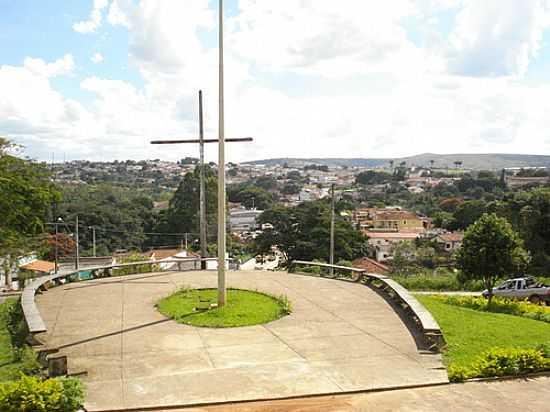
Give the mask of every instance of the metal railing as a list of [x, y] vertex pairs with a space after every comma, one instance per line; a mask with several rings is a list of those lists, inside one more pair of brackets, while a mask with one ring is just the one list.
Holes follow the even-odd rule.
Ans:
[[294, 260], [289, 263], [288, 268], [288, 273], [306, 273], [313, 276], [317, 275], [321, 277], [355, 279], [366, 273], [366, 269], [362, 269], [344, 266], [332, 265], [320, 262], [312, 262], [308, 261]]

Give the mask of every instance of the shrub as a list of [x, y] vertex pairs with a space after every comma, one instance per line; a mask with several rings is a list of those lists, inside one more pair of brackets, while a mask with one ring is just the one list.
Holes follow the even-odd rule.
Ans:
[[489, 377], [514, 376], [543, 371], [550, 370], [550, 357], [548, 357], [548, 348], [540, 349], [493, 348], [486, 352], [475, 362], [469, 367], [451, 365], [448, 370], [449, 380], [453, 382], [461, 382], [468, 379], [479, 377]]
[[281, 295], [278, 299], [282, 306], [282, 312], [284, 315], [288, 315], [292, 313], [292, 305], [290, 301], [286, 295]]
[[0, 385], [0, 410], [7, 412], [18, 412], [22, 411], [35, 412], [74, 412], [83, 404], [84, 398], [84, 392], [82, 384], [79, 380], [73, 379], [50, 379], [42, 380], [39, 378], [22, 375], [19, 380], [10, 382]]
[[535, 349], [507, 349], [497, 348], [488, 351], [479, 361], [475, 368], [479, 377], [508, 376], [520, 375], [545, 370], [550, 368], [550, 359], [544, 357], [542, 351]]
[[4, 314], [6, 326], [11, 338], [12, 344], [15, 347], [20, 347], [24, 345], [26, 337], [28, 333], [26, 323], [25, 324], [22, 308], [19, 301], [11, 300], [5, 303], [6, 307]]
[[483, 289], [482, 283], [469, 281], [469, 282], [462, 283], [456, 274], [443, 271], [440, 267], [431, 273], [429, 272], [408, 276], [394, 276], [393, 279], [409, 290], [424, 291], [478, 291]]
[[6, 345], [0, 351], [5, 361], [0, 367], [0, 381], [4, 380], [17, 379], [20, 373], [29, 374], [34, 374], [40, 372], [41, 366], [37, 360], [36, 354], [25, 342], [28, 332], [27, 326], [24, 320], [21, 306], [19, 301], [10, 299], [0, 305], [0, 325], [2, 337], [2, 345]]
[[438, 296], [437, 299], [439, 299], [444, 303], [456, 306], [482, 311], [507, 314], [524, 317], [531, 319], [550, 323], [550, 307], [532, 304], [526, 301], [522, 301], [495, 297], [489, 306], [489, 301], [482, 297], [464, 296]]
[[319, 266], [300, 266], [296, 269], [301, 272], [306, 273], [320, 274], [321, 272], [321, 267]]

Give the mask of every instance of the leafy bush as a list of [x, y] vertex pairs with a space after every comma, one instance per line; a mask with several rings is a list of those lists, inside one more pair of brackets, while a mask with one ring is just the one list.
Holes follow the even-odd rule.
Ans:
[[18, 301], [14, 299], [10, 299], [0, 305], [0, 381], [17, 379], [20, 373], [29, 374], [34, 374], [40, 372], [41, 366], [37, 360], [36, 353], [27, 345], [25, 341], [28, 332], [26, 324], [23, 318], [22, 310]]
[[393, 279], [409, 290], [424, 291], [478, 291], [483, 290], [483, 286], [481, 282], [477, 281], [461, 282], [458, 275], [450, 272], [444, 272], [439, 268], [432, 272], [425, 272], [420, 274], [408, 276], [394, 276]]
[[290, 301], [286, 295], [280, 295], [278, 299], [282, 306], [282, 311], [284, 315], [288, 315], [292, 313], [292, 305]]
[[321, 272], [321, 267], [319, 266], [298, 266], [296, 270], [299, 272], [307, 273], [320, 274]]
[[19, 301], [11, 300], [5, 303], [5, 309], [3, 313], [5, 323], [14, 347], [20, 347], [24, 345], [28, 332], [23, 313], [22, 308]]
[[524, 317], [531, 319], [550, 323], [550, 307], [532, 304], [526, 301], [522, 301], [495, 297], [489, 306], [488, 300], [482, 297], [464, 296], [435, 296], [444, 303], [476, 310], [481, 311], [507, 314]]
[[448, 372], [450, 381], [458, 382], [477, 377], [487, 377], [514, 376], [543, 371], [550, 370], [550, 359], [545, 351], [540, 349], [494, 348], [484, 353], [471, 367], [451, 366]]
[[19, 380], [10, 382], [0, 385], [0, 410], [7, 412], [19, 412], [23, 411], [34, 412], [74, 412], [84, 403], [84, 391], [82, 383], [78, 380], [74, 379], [49, 379], [43, 380], [39, 378], [22, 375]]

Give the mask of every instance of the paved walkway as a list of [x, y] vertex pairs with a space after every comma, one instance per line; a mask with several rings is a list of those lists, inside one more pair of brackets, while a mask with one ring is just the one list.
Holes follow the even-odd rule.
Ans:
[[[414, 389], [406, 389], [384, 392], [331, 396], [324, 396], [305, 399], [297, 399], [281, 401], [257, 402], [196, 408], [179, 409], [180, 412], [318, 412], [354, 412], [365, 411], [388, 412], [400, 411], [407, 412], [439, 412], [443, 411], [462, 412], [481, 411], [494, 412], [540, 412], [550, 410], [549, 402], [550, 396], [550, 378], [545, 378], [513, 380], [508, 381], [467, 383]], [[173, 410], [169, 412], [178, 412]]]
[[263, 291], [276, 295], [286, 294], [294, 306], [292, 315], [266, 325], [231, 329], [209, 329], [180, 325], [163, 317], [153, 306], [157, 300], [183, 287], [216, 287], [216, 274], [212, 272], [186, 272], [179, 273], [139, 275], [71, 284], [52, 289], [37, 298], [39, 308], [49, 328], [44, 340], [49, 347], [61, 347], [61, 353], [67, 355], [70, 373], [88, 372], [85, 380], [88, 390], [87, 409], [94, 410], [180, 405], [241, 400], [252, 400], [321, 394], [418, 384], [445, 382], [447, 378], [439, 356], [418, 351], [415, 341], [399, 317], [381, 297], [364, 285], [276, 272], [228, 272], [229, 286]]

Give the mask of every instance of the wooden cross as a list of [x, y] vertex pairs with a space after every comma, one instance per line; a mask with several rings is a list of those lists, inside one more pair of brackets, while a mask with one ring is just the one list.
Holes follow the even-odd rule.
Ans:
[[[200, 203], [200, 235], [201, 257], [203, 259], [207, 257], [206, 220], [205, 187], [204, 164], [204, 143], [218, 143], [220, 139], [204, 139], [203, 114], [203, 110], [202, 91], [199, 91], [199, 139], [169, 140], [160, 140], [152, 141], [151, 144], [160, 145], [185, 144], [199, 144], [200, 148]], [[250, 142], [254, 139], [250, 137], [246, 137], [244, 138], [227, 138], [223, 140], [226, 142]], [[206, 261], [202, 259], [201, 264], [201, 270], [206, 270]]]

